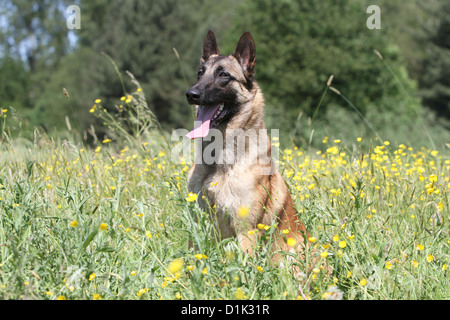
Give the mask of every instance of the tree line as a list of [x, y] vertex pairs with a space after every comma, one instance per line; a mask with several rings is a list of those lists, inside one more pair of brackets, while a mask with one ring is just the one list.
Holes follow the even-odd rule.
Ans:
[[[88, 113], [95, 99], [101, 98], [104, 105], [114, 106], [126, 90], [134, 90], [127, 76], [123, 76], [124, 86], [107, 56], [113, 60], [120, 72], [130, 71], [141, 84], [149, 103], [162, 125], [168, 130], [192, 125], [192, 112], [185, 99], [184, 93], [194, 81], [204, 37], [209, 28], [215, 30], [222, 53], [231, 54], [241, 34], [249, 30], [255, 39], [257, 50], [256, 78], [265, 93], [267, 126], [282, 129], [282, 135], [299, 144], [310, 142], [312, 132], [319, 136], [335, 136], [352, 139], [358, 136], [381, 137], [386, 140], [407, 139], [426, 144], [431, 136], [438, 145], [443, 144], [450, 128], [450, 84], [448, 74], [450, 63], [450, 4], [444, 0], [434, 0], [426, 3], [410, 1], [363, 1], [353, 0], [331, 1], [259, 0], [199, 1], [173, 0], [76, 0], [38, 0], [31, 2], [24, 0], [0, 0], [0, 107], [14, 109], [29, 127], [38, 126], [50, 132], [65, 129], [64, 117], [68, 115], [82, 133], [96, 120]], [[377, 4], [381, 9], [382, 28], [377, 31], [366, 28], [367, 6]], [[66, 23], [68, 6], [76, 4], [81, 8], [81, 30], [68, 30]], [[63, 87], [69, 92], [69, 100], [62, 92]], [[326, 84], [332, 74], [331, 88]], [[430, 137], [425, 137], [424, 128], [429, 132]]]

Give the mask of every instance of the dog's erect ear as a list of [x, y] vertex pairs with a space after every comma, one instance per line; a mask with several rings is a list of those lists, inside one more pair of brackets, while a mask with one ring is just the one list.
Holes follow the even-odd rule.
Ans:
[[220, 55], [220, 53], [217, 45], [216, 38], [212, 30], [209, 30], [204, 41], [203, 48], [202, 59], [201, 59], [203, 63], [207, 61], [208, 60], [210, 56], [215, 54]]
[[239, 62], [245, 73], [248, 78], [252, 77], [254, 73], [255, 61], [256, 50], [253, 38], [249, 32], [245, 32], [242, 36], [239, 41], [236, 49], [233, 55]]

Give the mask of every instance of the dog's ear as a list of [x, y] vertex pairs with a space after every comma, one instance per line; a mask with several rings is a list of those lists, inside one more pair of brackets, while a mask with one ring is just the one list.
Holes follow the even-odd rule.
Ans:
[[251, 78], [254, 74], [254, 70], [256, 59], [256, 50], [253, 38], [250, 32], [246, 32], [241, 36], [234, 54], [233, 55], [239, 62], [244, 71], [246, 77]]
[[217, 44], [215, 35], [212, 30], [209, 30], [204, 41], [201, 61], [202, 63], [206, 62], [209, 58], [210, 56], [215, 54], [220, 55], [220, 53]]

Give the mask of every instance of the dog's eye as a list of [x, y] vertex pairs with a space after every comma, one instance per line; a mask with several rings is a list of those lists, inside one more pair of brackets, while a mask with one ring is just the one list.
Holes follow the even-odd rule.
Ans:
[[200, 69], [199, 71], [198, 69], [197, 76], [200, 77], [204, 74], [205, 70], [204, 69]]
[[221, 72], [219, 75], [219, 77], [223, 78], [228, 77], [229, 77], [229, 74], [225, 72]]

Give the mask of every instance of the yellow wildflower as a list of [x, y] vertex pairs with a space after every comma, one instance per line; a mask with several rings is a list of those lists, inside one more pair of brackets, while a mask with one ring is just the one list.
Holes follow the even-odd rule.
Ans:
[[312, 243], [316, 242], [317, 241], [316, 237], [309, 237], [308, 240]]
[[293, 238], [288, 238], [287, 240], [287, 244], [292, 247], [296, 245], [297, 241]]
[[242, 288], [237, 288], [234, 295], [236, 300], [241, 300], [246, 299], [246, 296]]
[[344, 248], [348, 245], [347, 244], [345, 240], [339, 242], [339, 247], [343, 249]]
[[238, 217], [240, 217], [242, 219], [246, 218], [249, 214], [250, 212], [250, 208], [245, 206], [241, 206], [240, 208], [239, 206], [237, 213]]
[[187, 196], [186, 201], [191, 202], [193, 202], [197, 200], [198, 196], [197, 194], [191, 192], [188, 194], [188, 198]]
[[102, 299], [101, 295], [97, 294], [94, 294], [93, 296], [93, 300], [101, 300]]
[[170, 263], [168, 267], [168, 271], [172, 274], [175, 274], [179, 272], [183, 267], [184, 263], [183, 259], [175, 259]]

